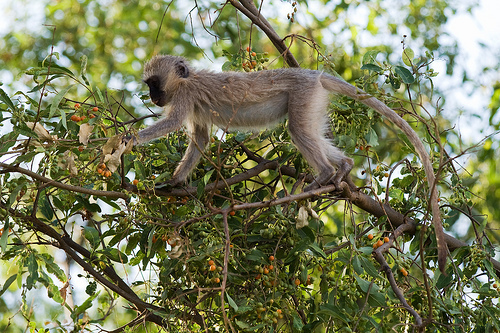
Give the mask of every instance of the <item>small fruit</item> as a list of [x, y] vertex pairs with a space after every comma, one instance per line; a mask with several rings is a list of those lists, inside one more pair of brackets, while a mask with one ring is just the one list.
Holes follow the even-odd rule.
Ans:
[[271, 271], [275, 268], [274, 267], [273, 265], [269, 265], [268, 269], [269, 267], [269, 271], [270, 269]]
[[390, 237], [384, 237], [384, 242], [387, 243], [390, 241], [389, 238]]
[[92, 114], [90, 114], [89, 117], [91, 119], [95, 118], [96, 116]]
[[275, 258], [272, 254], [269, 258], [269, 261], [274, 261], [275, 259]]
[[84, 147], [83, 146], [79, 146], [78, 149], [81, 153], [84, 149]]
[[368, 236], [367, 236], [369, 240], [372, 240], [374, 238], [373, 234], [368, 234]]
[[217, 268], [215, 265], [210, 265], [210, 271], [215, 271]]
[[381, 240], [378, 240], [377, 243], [377, 247], [379, 247], [383, 245], [385, 243]]
[[231, 216], [235, 216], [235, 211], [230, 211], [229, 215]]
[[98, 107], [93, 107], [92, 111], [95, 112], [97, 112], [99, 110]]
[[294, 282], [296, 286], [299, 286], [301, 282], [300, 279], [296, 278]]
[[220, 283], [220, 278], [216, 277], [215, 279], [214, 277], [214, 283], [218, 283], [216, 284]]
[[263, 273], [267, 275], [269, 273], [269, 269], [268, 268], [264, 268], [263, 271]]
[[79, 103], [75, 103], [74, 107], [75, 109], [79, 109], [81, 105]]
[[405, 268], [401, 268], [400, 271], [401, 272], [403, 276], [407, 276], [408, 274], [408, 273]]
[[251, 49], [250, 46], [247, 46], [246, 51], [249, 52], [250, 52]]
[[211, 266], [216, 264], [215, 263], [213, 260], [209, 260], [208, 264]]
[[256, 56], [256, 52], [252, 52], [251, 54], [254, 58]]
[[138, 186], [136, 185], [140, 182], [139, 181], [138, 179], [134, 179], [132, 183], [133, 185]]

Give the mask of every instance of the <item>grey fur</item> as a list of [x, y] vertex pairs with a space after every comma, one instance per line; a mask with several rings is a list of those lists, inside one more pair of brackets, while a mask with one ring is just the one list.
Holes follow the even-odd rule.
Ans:
[[178, 129], [185, 123], [191, 140], [185, 155], [174, 173], [171, 183], [175, 185], [184, 182], [201, 157], [198, 147], [205, 148], [208, 143], [211, 125], [214, 124], [222, 128], [245, 129], [257, 129], [270, 126], [288, 116], [288, 128], [294, 143], [305, 158], [318, 174], [316, 181], [305, 188], [307, 191], [332, 182], [338, 187], [343, 178], [350, 172], [353, 166], [353, 160], [347, 157], [326, 138], [328, 120], [327, 109], [329, 102], [328, 96], [331, 92], [343, 94], [359, 101], [371, 107], [389, 119], [405, 133], [418, 152], [425, 170], [430, 189], [430, 198], [439, 251], [439, 266], [442, 271], [446, 263], [447, 250], [441, 223], [434, 171], [428, 154], [421, 140], [408, 123], [383, 103], [361, 90], [333, 76], [317, 71], [295, 68], [270, 70], [246, 73], [240, 72], [228, 72], [216, 73], [205, 70], [195, 70], [189, 67], [183, 57], [167, 56], [155, 56], [145, 66], [143, 78], [150, 87], [150, 91], [155, 103], [165, 109], [166, 117], [138, 133], [137, 141], [140, 144], [165, 135]]

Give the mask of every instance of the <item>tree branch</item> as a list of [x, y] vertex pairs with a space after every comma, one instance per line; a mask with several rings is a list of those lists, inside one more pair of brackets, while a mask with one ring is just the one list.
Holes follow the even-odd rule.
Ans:
[[74, 192], [98, 196], [111, 198], [115, 198], [128, 199], [128, 195], [124, 193], [120, 192], [110, 191], [105, 191], [95, 190], [78, 186], [62, 183], [43, 176], [36, 173], [32, 171], [19, 167], [0, 162], [0, 168], [1, 168], [8, 172], [17, 172], [28, 176], [35, 180], [39, 181], [49, 186], [55, 187]]

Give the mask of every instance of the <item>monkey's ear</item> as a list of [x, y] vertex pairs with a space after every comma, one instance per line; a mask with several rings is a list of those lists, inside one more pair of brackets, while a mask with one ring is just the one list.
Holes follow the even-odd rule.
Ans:
[[182, 61], [181, 61], [177, 63], [177, 66], [176, 71], [179, 76], [183, 78], [187, 78], [189, 75], [189, 70], [185, 63]]

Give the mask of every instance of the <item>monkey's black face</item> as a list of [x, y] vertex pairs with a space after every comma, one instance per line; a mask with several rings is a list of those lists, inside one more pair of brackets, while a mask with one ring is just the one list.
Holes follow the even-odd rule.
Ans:
[[150, 92], [150, 97], [152, 102], [158, 106], [161, 107], [165, 106], [169, 101], [167, 95], [161, 88], [161, 81], [159, 77], [157, 76], [153, 76], [144, 81], [148, 85]]

